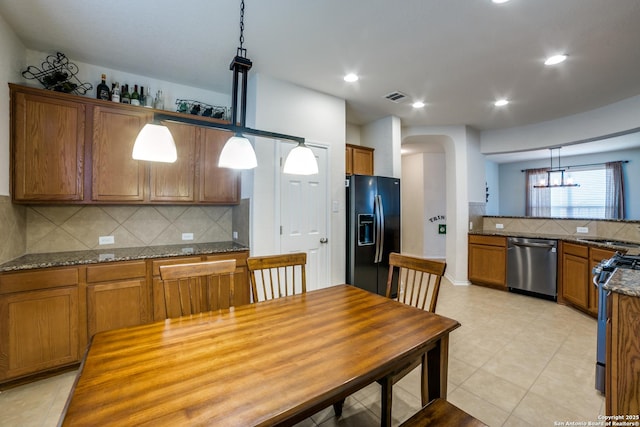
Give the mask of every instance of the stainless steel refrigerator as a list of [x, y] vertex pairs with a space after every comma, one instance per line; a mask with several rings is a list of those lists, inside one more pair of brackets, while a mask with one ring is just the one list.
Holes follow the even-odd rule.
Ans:
[[[400, 252], [400, 179], [375, 176], [353, 175], [348, 177], [346, 182], [347, 228], [346, 282], [355, 286], [381, 295], [385, 295], [387, 276], [389, 267], [388, 262], [390, 252]], [[397, 284], [394, 284], [393, 295], [397, 290]]]

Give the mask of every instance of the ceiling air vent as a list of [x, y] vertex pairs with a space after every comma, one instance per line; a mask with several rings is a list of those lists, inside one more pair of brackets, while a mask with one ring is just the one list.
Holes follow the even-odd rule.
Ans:
[[385, 95], [385, 98], [395, 103], [399, 103], [403, 101], [407, 96], [407, 95], [399, 91], [395, 91]]

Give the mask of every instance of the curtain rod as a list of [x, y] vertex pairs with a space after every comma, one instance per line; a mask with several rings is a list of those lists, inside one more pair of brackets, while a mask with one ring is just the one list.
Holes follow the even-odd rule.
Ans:
[[[593, 166], [604, 165], [607, 163], [613, 163], [617, 162], [624, 163], [628, 163], [631, 161], [627, 160], [621, 160], [623, 161], [604, 162], [600, 163], [582, 164], [577, 165], [565, 166], [562, 168], [571, 169], [569, 168]], [[531, 168], [529, 169], [524, 169], [520, 171], [522, 172], [526, 172], [527, 170], [538, 169], [546, 169], [544, 168]], [[550, 168], [545, 168], [548, 169]]]

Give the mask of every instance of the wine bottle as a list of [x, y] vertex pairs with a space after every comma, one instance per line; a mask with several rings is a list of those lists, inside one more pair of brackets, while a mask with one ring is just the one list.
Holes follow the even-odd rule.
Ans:
[[156, 97], [155, 104], [155, 109], [162, 110], [164, 109], [164, 99], [163, 94], [161, 90], [158, 90]]
[[97, 99], [105, 100], [109, 100], [110, 98], [110, 92], [109, 88], [106, 84], [106, 75], [102, 73], [101, 78], [101, 82], [97, 87]]
[[140, 86], [140, 93], [139, 104], [142, 106], [146, 105], [145, 104], [145, 94], [144, 87], [142, 86]]
[[130, 104], [131, 103], [130, 94], [128, 91], [128, 84], [124, 84], [126, 85], [123, 85], [123, 89], [121, 95], [121, 102], [126, 104]]
[[147, 94], [145, 97], [145, 101], [144, 106], [148, 108], [153, 108], [154, 106], [154, 98], [153, 96], [150, 88], [148, 88]]
[[118, 104], [121, 100], [120, 91], [120, 86], [118, 82], [116, 82], [114, 88], [112, 92], [111, 100], [114, 102], [118, 102]]
[[140, 98], [138, 90], [138, 85], [134, 85], [134, 90], [131, 94], [130, 99], [131, 106], [132, 105], [140, 106], [140, 102], [139, 98]]

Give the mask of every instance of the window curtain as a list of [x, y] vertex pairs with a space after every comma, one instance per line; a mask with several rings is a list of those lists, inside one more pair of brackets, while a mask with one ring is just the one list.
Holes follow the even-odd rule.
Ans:
[[526, 182], [526, 204], [525, 215], [535, 217], [551, 217], [551, 193], [550, 188], [536, 188], [533, 186], [537, 185], [543, 181], [546, 183], [548, 178], [547, 169], [531, 169], [525, 170]]
[[606, 185], [605, 208], [605, 218], [610, 219], [625, 219], [624, 188], [622, 162], [618, 161], [616, 162], [609, 162], [605, 164], [606, 174]]

